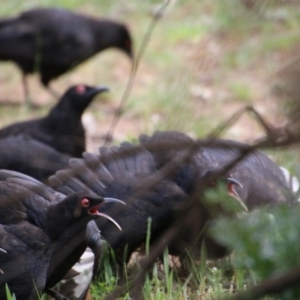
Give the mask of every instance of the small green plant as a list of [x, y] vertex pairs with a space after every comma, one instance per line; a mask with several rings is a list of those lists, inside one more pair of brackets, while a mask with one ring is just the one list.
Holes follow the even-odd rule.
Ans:
[[241, 102], [250, 103], [253, 96], [250, 88], [246, 85], [235, 83], [230, 86], [230, 88], [234, 98], [238, 101]]
[[[286, 271], [300, 264], [300, 250], [298, 246], [298, 239], [300, 235], [299, 217], [300, 211], [300, 205], [292, 206], [283, 205], [272, 208], [256, 210], [248, 214], [242, 214], [239, 218], [233, 219], [222, 218], [218, 221], [216, 226], [213, 230], [213, 234], [218, 241], [226, 246], [236, 250], [236, 254], [234, 257], [234, 263], [238, 269], [247, 270], [248, 276], [247, 283], [256, 283], [261, 280]], [[280, 295], [280, 299], [287, 300], [298, 299], [300, 296], [300, 288], [296, 287], [286, 291]]]
[[6, 296], [7, 300], [16, 300], [16, 298], [14, 294], [11, 294], [11, 293], [7, 284], [5, 284]]

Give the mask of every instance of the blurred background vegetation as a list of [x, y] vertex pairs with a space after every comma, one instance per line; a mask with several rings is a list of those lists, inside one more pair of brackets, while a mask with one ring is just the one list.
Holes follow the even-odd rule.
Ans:
[[[157, 129], [164, 130], [170, 129], [183, 131], [194, 137], [203, 137], [219, 124], [246, 105], [253, 105], [273, 126], [282, 126], [293, 118], [298, 120], [297, 107], [300, 91], [300, 0], [171, 0], [165, 12], [154, 31], [139, 67], [134, 87], [126, 105], [126, 109], [115, 131], [115, 142], [134, 139], [141, 133], [150, 133]], [[242, 289], [277, 271], [299, 263], [299, 227], [293, 229], [297, 222], [298, 211], [277, 209], [273, 216], [259, 211], [233, 222], [241, 222], [243, 226], [223, 220], [217, 228], [222, 228], [215, 234], [226, 244], [232, 245], [239, 251], [225, 261], [203, 264], [195, 263], [194, 268], [198, 284], [193, 286], [192, 274], [181, 283], [172, 280], [178, 276], [165, 264], [161, 268], [166, 272], [162, 279], [158, 265], [154, 267], [152, 276], [145, 285], [145, 299], [215, 299], [232, 293], [235, 288]], [[96, 100], [84, 116], [88, 137], [88, 150], [93, 151], [103, 142], [101, 138], [106, 133], [127, 83], [130, 72], [130, 63], [126, 56], [116, 50], [108, 50], [99, 54], [52, 83], [52, 87], [61, 93], [70, 85], [80, 83], [95, 85], [102, 84], [110, 87], [111, 93], [104, 99]], [[7, 17], [37, 6], [49, 7], [56, 6], [99, 17], [111, 18], [126, 23], [132, 32], [135, 48], [139, 48], [144, 35], [162, 1], [146, 0], [142, 1], [134, 0], [8, 0], [0, 0], [0, 17]], [[31, 111], [16, 105], [0, 106], [0, 126], [16, 121], [45, 114], [55, 101], [40, 85], [36, 77], [32, 76], [29, 81], [33, 101], [43, 106], [39, 110]], [[9, 62], [1, 62], [0, 83], [0, 102], [21, 103], [23, 99], [21, 74], [15, 65]], [[250, 117], [245, 115], [222, 136], [249, 142], [265, 134], [260, 125]], [[278, 151], [269, 151], [274, 160], [296, 173], [299, 156], [296, 146]], [[112, 276], [106, 281], [94, 286], [92, 292], [94, 299], [100, 298], [114, 287], [116, 280]], [[300, 296], [291, 293], [279, 299], [296, 299]], [[287, 215], [292, 217], [288, 223], [276, 223]], [[232, 265], [231, 258], [237, 258], [236, 263]], [[265, 241], [264, 236], [270, 237]]]
[[[155, 29], [139, 68], [134, 88], [126, 107], [127, 111], [116, 131], [116, 140], [135, 136], [141, 132], [151, 132], [155, 129], [177, 129], [185, 131], [195, 136], [204, 136], [222, 120], [228, 118], [239, 108], [248, 104], [252, 105], [272, 122], [279, 126], [287, 120], [279, 99], [275, 96], [285, 88], [283, 80], [279, 83], [278, 73], [298, 56], [299, 48], [299, 1], [265, 0], [261, 1], [233, 0], [200, 1], [184, 0], [171, 0], [166, 12]], [[86, 116], [91, 135], [97, 136], [105, 132], [126, 85], [130, 71], [130, 63], [125, 55], [108, 49], [52, 83], [52, 87], [61, 93], [71, 84], [83, 83], [92, 84], [105, 84], [111, 87], [111, 94], [105, 103], [98, 101]], [[48, 0], [34, 1], [1, 1], [0, 16], [6, 17], [37, 6], [53, 6], [62, 7], [98, 17], [105, 17], [125, 22], [131, 30], [136, 48], [138, 48], [154, 13], [160, 5], [161, 1], [78, 1], [74, 0], [52, 1]], [[23, 91], [20, 82], [20, 74], [14, 65], [9, 63], [1, 63], [0, 85], [1, 93], [0, 100], [9, 100], [17, 102], [23, 100]], [[261, 135], [260, 127], [244, 116], [238, 124], [230, 129], [226, 136], [247, 141]], [[54, 103], [54, 99], [44, 90], [33, 75], [30, 85], [35, 101], [45, 105], [42, 111], [34, 113], [39, 115], [44, 112]], [[0, 125], [12, 122], [11, 118], [24, 119], [27, 113], [21, 110], [2, 107]]]

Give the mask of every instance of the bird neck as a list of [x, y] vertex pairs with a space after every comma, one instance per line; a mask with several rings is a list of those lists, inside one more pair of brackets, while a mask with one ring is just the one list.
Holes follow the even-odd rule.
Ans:
[[58, 105], [57, 105], [50, 111], [48, 115], [44, 120], [44, 126], [50, 130], [51, 132], [56, 131], [58, 135], [66, 134], [67, 133], [72, 132], [80, 126], [82, 126], [81, 120], [82, 112], [77, 110], [70, 107], [70, 109], [66, 109], [65, 107]]
[[65, 103], [59, 102], [58, 104], [51, 109], [48, 115], [48, 119], [55, 120], [55, 121], [60, 120], [64, 121], [65, 120], [73, 120], [73, 119], [81, 121], [81, 117], [85, 108], [78, 108], [72, 105], [67, 104]]
[[117, 47], [118, 44], [119, 34], [118, 35], [120, 25], [113, 22], [107, 21], [106, 20], [100, 21], [97, 20], [92, 28], [94, 33], [95, 39], [94, 38], [95, 47], [93, 47], [99, 51], [104, 50], [111, 47]]
[[45, 225], [44, 231], [45, 231], [52, 241], [56, 241], [62, 236], [67, 236], [75, 234], [83, 230], [91, 219], [87, 216], [82, 218], [76, 218], [73, 213], [67, 207], [65, 201], [61, 201], [61, 202], [55, 205], [50, 206], [47, 215], [47, 222]]

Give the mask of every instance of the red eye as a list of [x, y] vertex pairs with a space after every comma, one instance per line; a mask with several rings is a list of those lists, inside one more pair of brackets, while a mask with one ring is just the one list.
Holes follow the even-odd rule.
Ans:
[[90, 202], [87, 198], [83, 198], [85, 199], [82, 199], [81, 203], [82, 207], [89, 207], [90, 206]]
[[83, 85], [77, 85], [75, 89], [78, 95], [79, 94], [84, 94], [86, 91], [86, 87]]
[[214, 181], [213, 181], [209, 184], [211, 188], [212, 187], [215, 187], [216, 186], [216, 182]]

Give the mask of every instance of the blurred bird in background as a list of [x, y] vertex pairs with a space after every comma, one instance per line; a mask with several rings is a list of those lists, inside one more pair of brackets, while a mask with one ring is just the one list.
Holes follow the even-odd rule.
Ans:
[[65, 73], [99, 52], [112, 47], [122, 50], [132, 61], [133, 57], [132, 39], [129, 32], [125, 25], [120, 23], [109, 20], [93, 18], [82, 14], [76, 13], [59, 8], [37, 8], [21, 13], [19, 16], [0, 20], [0, 44], [2, 45], [0, 51], [0, 60], [6, 60], [15, 62], [23, 72], [23, 84], [26, 104], [30, 106], [32, 104], [26, 79], [26, 75], [35, 72], [40, 73], [41, 78], [41, 82], [57, 99], [57, 95], [49, 86], [50, 81]]

